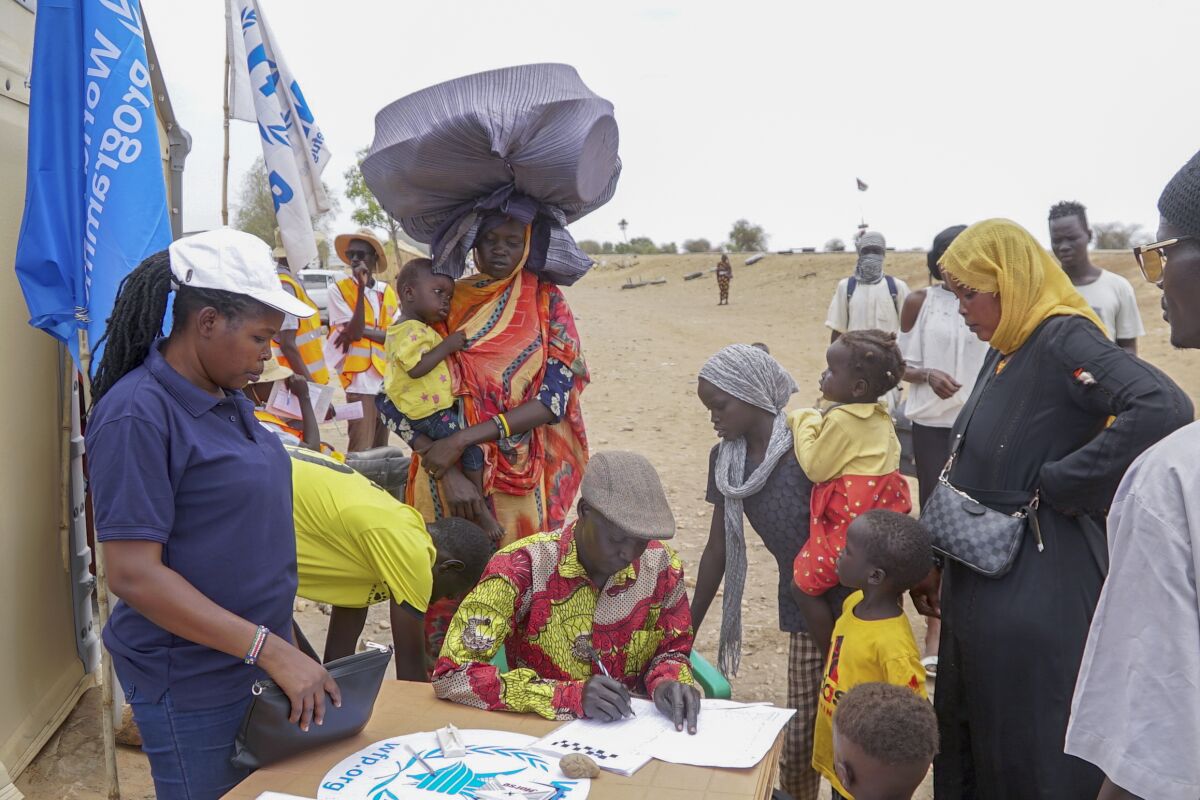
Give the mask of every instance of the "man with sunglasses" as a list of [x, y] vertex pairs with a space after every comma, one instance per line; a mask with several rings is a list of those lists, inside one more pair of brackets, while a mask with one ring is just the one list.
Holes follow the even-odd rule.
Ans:
[[352, 275], [339, 281], [329, 295], [330, 343], [340, 362], [338, 367], [348, 403], [362, 402], [363, 415], [360, 419], [348, 421], [348, 452], [357, 452], [387, 445], [388, 431], [375, 412], [375, 397], [382, 391], [386, 358], [384, 345], [387, 329], [399, 316], [399, 305], [395, 290], [385, 282], [376, 279], [375, 274], [387, 270], [387, 256], [379, 239], [367, 228], [353, 233], [341, 234], [335, 238], [335, 249], [339, 257], [351, 268]]
[[[1108, 520], [1110, 570], [1091, 627], [1074, 698], [1065, 751], [1097, 766], [1107, 775], [1098, 800], [1149, 798], [1156, 800], [1195, 800], [1200, 794], [1200, 597], [1197, 592], [1197, 574], [1200, 570], [1200, 449], [1200, 423], [1189, 424], [1146, 451], [1128, 470], [1114, 498]], [[1171, 179], [1158, 201], [1161, 218], [1157, 242], [1133, 249], [1144, 276], [1164, 290], [1163, 306], [1175, 348], [1200, 349], [1200, 152]]]
[[1049, 229], [1052, 251], [1077, 291], [1099, 316], [1105, 327], [1108, 337], [1132, 354], [1137, 355], [1137, 338], [1146, 334], [1131, 283], [1120, 275], [1103, 269], [1091, 263], [1088, 251], [1093, 234], [1088, 225], [1085, 206], [1077, 202], [1060, 202], [1051, 208], [1049, 214]]

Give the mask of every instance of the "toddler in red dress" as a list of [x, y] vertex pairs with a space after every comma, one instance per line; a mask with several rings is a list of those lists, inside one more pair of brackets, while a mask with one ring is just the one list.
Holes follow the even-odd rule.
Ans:
[[893, 334], [877, 330], [848, 331], [829, 346], [820, 386], [826, 406], [821, 409], [804, 409], [788, 415], [798, 462], [813, 484], [809, 538], [796, 557], [793, 568], [793, 592], [813, 638], [821, 647], [827, 647], [834, 623], [832, 610], [819, 596], [838, 585], [836, 562], [845, 548], [847, 528], [854, 519], [873, 508], [908, 514], [912, 507], [908, 483], [899, 471], [900, 447], [891, 416], [880, 399], [897, 386], [904, 372], [904, 361]]

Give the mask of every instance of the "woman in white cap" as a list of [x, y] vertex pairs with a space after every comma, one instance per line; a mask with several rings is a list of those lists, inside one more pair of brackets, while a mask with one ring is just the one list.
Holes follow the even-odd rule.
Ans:
[[[280, 441], [256, 422], [252, 404], [239, 390], [260, 376], [285, 313], [305, 318], [313, 309], [280, 288], [268, 246], [249, 234], [222, 228], [181, 240], [148, 258], [123, 280], [108, 326], [103, 357], [94, 380], [94, 398], [86, 440], [97, 538], [103, 545], [111, 589], [120, 599], [102, 635], [141, 733], [159, 799], [220, 797], [249, 774], [229, 763], [254, 682], [268, 676], [285, 691], [292, 703], [292, 720], [303, 728], [322, 723], [328, 695], [340, 705], [339, 689], [322, 666], [292, 645], [292, 605], [297, 583], [290, 461]], [[175, 289], [172, 333], [161, 339], [168, 294]]]

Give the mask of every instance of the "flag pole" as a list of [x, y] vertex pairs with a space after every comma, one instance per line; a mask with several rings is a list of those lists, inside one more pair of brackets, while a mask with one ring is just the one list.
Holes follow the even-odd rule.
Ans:
[[[101, 694], [102, 710], [101, 714], [107, 800], [121, 800], [116, 756], [114, 687], [115, 677], [111, 655], [106, 647], [101, 646]], [[99, 612], [99, 623], [102, 631], [107, 625], [110, 615], [108, 582], [102, 546], [97, 540], [93, 553], [96, 576], [97, 601]], [[84, 410], [91, 410], [91, 355], [86, 328], [80, 328], [78, 332], [79, 349], [82, 375], [80, 384]]]
[[230, 88], [231, 66], [231, 48], [230, 37], [232, 33], [232, 19], [230, 6], [227, 1], [225, 5], [226, 19], [226, 43], [224, 69], [224, 148], [222, 182], [222, 198], [221, 213], [222, 225], [228, 226], [229, 222], [228, 203], [228, 189], [230, 150]]

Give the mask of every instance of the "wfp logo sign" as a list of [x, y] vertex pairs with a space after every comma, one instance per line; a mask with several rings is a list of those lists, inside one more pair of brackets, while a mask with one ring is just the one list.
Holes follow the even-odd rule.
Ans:
[[582, 800], [588, 793], [591, 781], [568, 779], [558, 770], [558, 758], [528, 749], [535, 737], [500, 731], [462, 730], [466, 753], [464, 757], [450, 758], [443, 755], [432, 732], [412, 734], [377, 743], [345, 759], [328, 772], [318, 791], [318, 800], [436, 800], [440, 798], [465, 798], [477, 800], [484, 791], [535, 793], [553, 794], [554, 800]]

